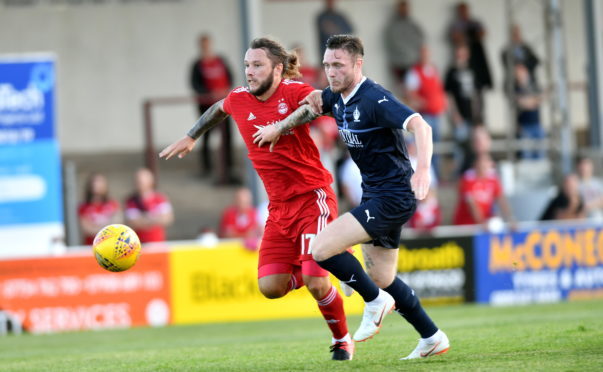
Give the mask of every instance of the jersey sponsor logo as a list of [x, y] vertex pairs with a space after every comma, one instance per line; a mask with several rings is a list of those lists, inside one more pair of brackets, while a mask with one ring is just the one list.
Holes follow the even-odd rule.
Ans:
[[233, 93], [237, 93], [248, 92], [248, 88], [246, 87], [240, 87], [235, 89], [234, 88]]
[[251, 112], [250, 112], [248, 117], [247, 119], [248, 121], [255, 120], [256, 118], [256, 116]]
[[380, 104], [384, 102], [388, 102], [389, 100], [384, 96], [383, 95], [383, 99], [378, 100], [378, 104]]
[[286, 114], [289, 110], [289, 109], [288, 105], [284, 102], [280, 102], [277, 107], [278, 113], [282, 115]]
[[357, 106], [356, 106], [354, 111], [353, 114], [354, 122], [360, 122], [359, 117], [360, 119], [360, 111], [359, 111]]
[[351, 147], [360, 148], [364, 146], [356, 134], [353, 133], [346, 129], [340, 129], [339, 132], [341, 139], [345, 142], [348, 147]]
[[365, 209], [365, 212], [367, 216], [367, 224], [371, 219], [375, 219], [375, 217], [370, 216], [370, 211], [367, 209]]

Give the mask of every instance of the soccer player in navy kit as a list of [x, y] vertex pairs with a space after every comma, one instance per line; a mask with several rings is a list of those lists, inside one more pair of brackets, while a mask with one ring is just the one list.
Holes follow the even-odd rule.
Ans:
[[[330, 86], [323, 91], [316, 91], [304, 100], [310, 105], [303, 105], [284, 120], [259, 130], [254, 136], [259, 146], [269, 143], [273, 149], [283, 133], [315, 116], [315, 112], [329, 113], [335, 117], [341, 138], [346, 144], [362, 175], [363, 198], [360, 205], [332, 222], [315, 237], [311, 244], [312, 254], [317, 263], [360, 294], [366, 303], [361, 325], [354, 335], [355, 341], [364, 341], [372, 337], [379, 331], [384, 316], [394, 308], [422, 335], [418, 345], [405, 359], [421, 358], [446, 352], [449, 348], [449, 340], [425, 312], [413, 290], [396, 276], [401, 227], [415, 211], [417, 199], [424, 199], [429, 189], [432, 148], [431, 128], [421, 117], [399, 101], [388, 91], [362, 75], [363, 45], [359, 38], [349, 35], [334, 35], [328, 41], [323, 63]], [[410, 131], [415, 135], [418, 157], [417, 171], [413, 173], [403, 139], [402, 130]], [[346, 250], [349, 246], [361, 243], [367, 274], [357, 259]]]

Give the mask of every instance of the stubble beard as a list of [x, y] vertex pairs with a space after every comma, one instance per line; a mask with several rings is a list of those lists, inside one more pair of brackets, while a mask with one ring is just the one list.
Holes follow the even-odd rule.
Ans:
[[250, 87], [250, 93], [255, 96], [261, 96], [268, 91], [271, 87], [274, 81], [274, 76], [272, 72], [271, 72], [267, 78], [262, 82], [261, 83], [259, 87], [252, 91]]

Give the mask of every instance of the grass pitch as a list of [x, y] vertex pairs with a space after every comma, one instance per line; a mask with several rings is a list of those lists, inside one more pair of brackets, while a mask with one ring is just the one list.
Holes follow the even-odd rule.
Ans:
[[[262, 322], [219, 324], [91, 332], [82, 332], [48, 335], [11, 336], [0, 338], [0, 370], [5, 371], [292, 371], [379, 371], [424, 370], [428, 371], [499, 370], [509, 371], [560, 370], [588, 371], [603, 369], [603, 300], [556, 304], [493, 308], [484, 306], [466, 305], [427, 308], [429, 313], [450, 338], [452, 348], [447, 354], [422, 360], [400, 361], [400, 357], [406, 356], [416, 345], [418, 335], [399, 315], [392, 313], [386, 319], [380, 334], [373, 339], [357, 345], [355, 359], [350, 362], [332, 362], [328, 350], [331, 337], [321, 319], [302, 319]], [[349, 317], [350, 330], [354, 331], [360, 321], [359, 317]]]

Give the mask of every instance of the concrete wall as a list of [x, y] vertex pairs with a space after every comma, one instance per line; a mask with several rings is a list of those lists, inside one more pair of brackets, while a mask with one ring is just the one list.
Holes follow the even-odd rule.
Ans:
[[[196, 53], [196, 37], [200, 32], [209, 31], [214, 36], [217, 51], [229, 59], [239, 83], [243, 80], [239, 0], [13, 0], [0, 2], [0, 53], [54, 52], [58, 57], [59, 107], [59, 132], [63, 151], [69, 153], [139, 151], [143, 147], [141, 102], [148, 97], [189, 95], [188, 76], [189, 66]], [[271, 34], [288, 46], [299, 41], [306, 46], [310, 63], [319, 64], [314, 18], [323, 5], [320, 0], [257, 0], [261, 11], [261, 34]], [[347, 14], [366, 44], [365, 75], [390, 87], [381, 34], [395, 4], [395, 0], [342, 0], [337, 6]], [[507, 121], [506, 102], [500, 92], [502, 75], [499, 53], [506, 40], [506, 17], [505, 2], [497, 0], [468, 1], [473, 14], [487, 26], [487, 51], [498, 89], [487, 95], [487, 123], [493, 132], [503, 133]], [[415, 0], [412, 4], [413, 15], [425, 29], [434, 60], [443, 73], [448, 64], [449, 51], [445, 42], [445, 31], [450, 20], [455, 0]], [[563, 1], [570, 81], [585, 81], [585, 51], [582, 2], [574, 0]], [[154, 109], [157, 144], [164, 145], [181, 136], [195, 119], [196, 113], [191, 106], [170, 106]], [[532, 43], [540, 56], [545, 57], [545, 36], [543, 20], [543, 2], [535, 0], [525, 1], [513, 0], [517, 20], [524, 29], [525, 39]], [[586, 97], [579, 93], [572, 95], [573, 120], [577, 126], [585, 126]], [[544, 67], [540, 72], [544, 78]]]

